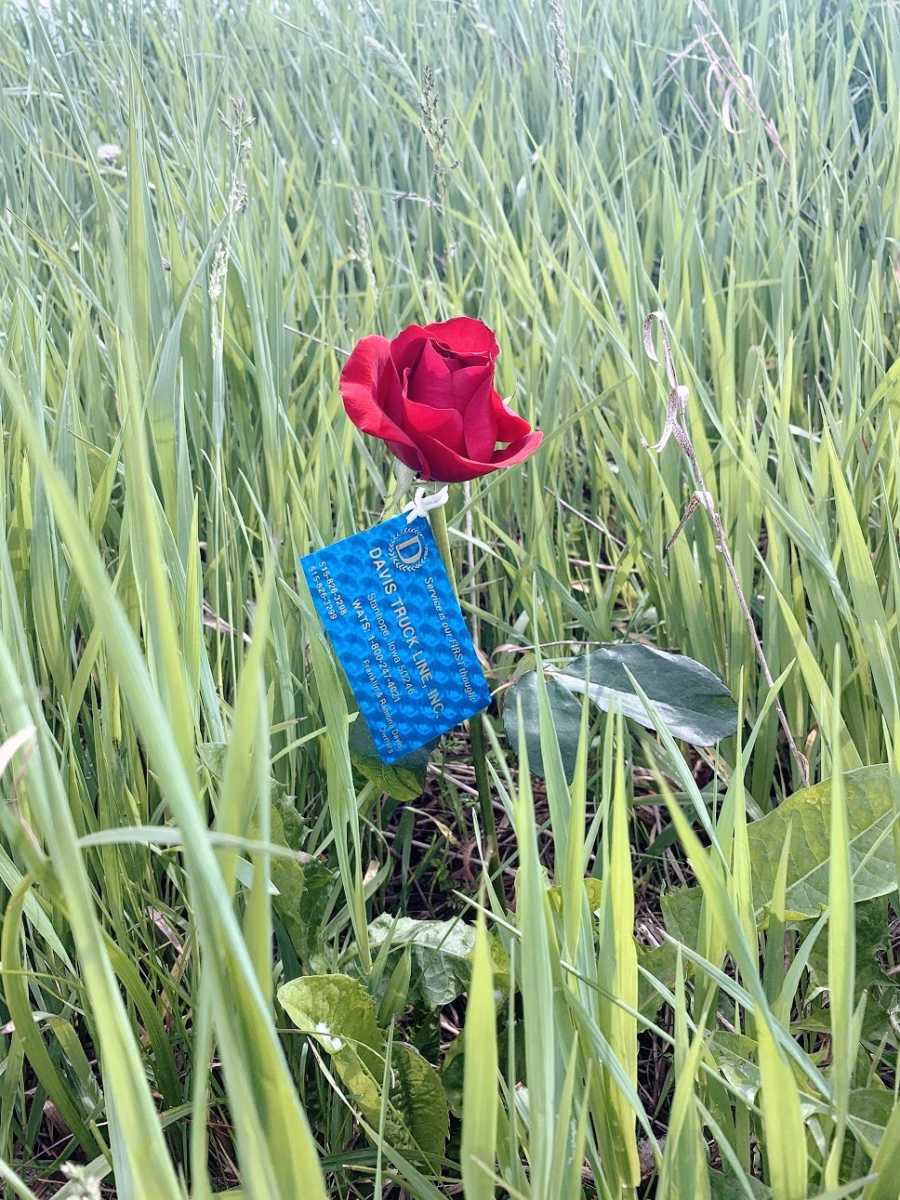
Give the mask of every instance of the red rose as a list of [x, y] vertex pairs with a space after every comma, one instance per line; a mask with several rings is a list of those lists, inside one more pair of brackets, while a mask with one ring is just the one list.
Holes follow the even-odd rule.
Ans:
[[[464, 316], [443, 322], [409, 326], [392, 340], [379, 336], [367, 336], [356, 345], [341, 374], [340, 389], [347, 415], [363, 431], [386, 442], [396, 457], [426, 480], [459, 483], [520, 462], [536, 451], [544, 434], [531, 429], [529, 422], [511, 411], [494, 388], [494, 363], [500, 351], [493, 331], [481, 322]], [[505, 449], [496, 449], [498, 442], [507, 444]]]

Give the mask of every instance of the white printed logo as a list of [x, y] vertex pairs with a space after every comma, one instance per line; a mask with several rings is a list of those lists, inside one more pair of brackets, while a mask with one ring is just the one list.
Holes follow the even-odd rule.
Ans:
[[426, 560], [428, 553], [428, 548], [420, 533], [404, 529], [394, 536], [388, 547], [388, 554], [393, 564], [399, 571], [408, 572], [417, 570]]

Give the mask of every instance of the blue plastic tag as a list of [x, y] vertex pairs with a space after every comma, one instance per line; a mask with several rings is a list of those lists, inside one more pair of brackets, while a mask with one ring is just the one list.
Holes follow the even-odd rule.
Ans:
[[420, 516], [409, 522], [405, 513], [299, 559], [316, 607], [383, 762], [392, 763], [424, 745], [489, 705], [489, 689], [428, 521]]

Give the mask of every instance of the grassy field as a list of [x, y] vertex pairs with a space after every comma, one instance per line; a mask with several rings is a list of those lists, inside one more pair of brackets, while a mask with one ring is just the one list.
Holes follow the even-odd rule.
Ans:
[[[0, 1168], [4, 1196], [164, 1200], [442, 1197], [895, 1200], [900, 1192], [900, 928], [900, 624], [900, 10], [895, 0], [222, 0], [8, 3], [0, 12]], [[462, 603], [496, 697], [481, 728], [455, 730], [420, 770], [381, 775], [351, 749], [356, 715], [300, 581], [297, 556], [377, 521], [394, 493], [393, 460], [347, 422], [336, 385], [343, 360], [357, 338], [466, 312], [497, 330], [499, 388], [546, 436], [525, 465], [452, 490], [447, 515]], [[694, 658], [726, 682], [741, 709], [737, 733], [704, 749], [673, 738], [661, 709], [637, 704], [644, 723], [536, 681], [520, 744], [502, 707], [523, 672], [620, 641], [649, 643]], [[645, 354], [642, 320], [664, 312], [696, 457], [693, 469], [675, 439], [655, 453], [666, 415], [667, 374]], [[700, 487], [717, 513], [774, 685], [767, 681], [704, 499], [666, 553], [685, 506]]]

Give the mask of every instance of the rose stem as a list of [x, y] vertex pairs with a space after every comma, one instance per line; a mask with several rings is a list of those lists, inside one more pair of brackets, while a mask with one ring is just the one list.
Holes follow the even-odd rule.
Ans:
[[[481, 817], [487, 846], [489, 874], [499, 880], [500, 866], [496, 830], [487, 765], [483, 716], [479, 712], [469, 719], [470, 738]], [[445, 506], [430, 511], [431, 527], [446, 567], [455, 595], [459, 598], [449, 541]]]

